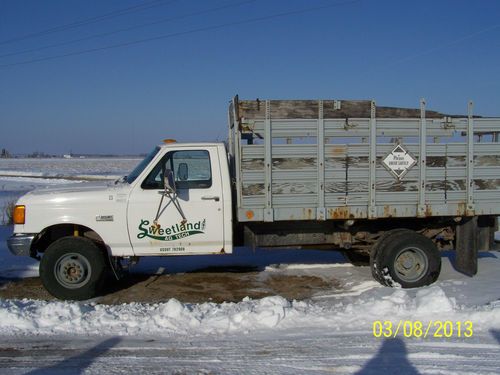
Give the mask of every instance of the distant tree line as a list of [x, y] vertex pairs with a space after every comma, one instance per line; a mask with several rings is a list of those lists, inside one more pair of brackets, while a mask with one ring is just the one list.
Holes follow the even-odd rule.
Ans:
[[[3, 148], [2, 147], [0, 155], [0, 159], [15, 158], [21, 157], [28, 158], [60, 158], [66, 155], [60, 155], [48, 154], [44, 152], [37, 151], [27, 154], [22, 155], [18, 154], [14, 155], [10, 153], [7, 149]], [[68, 154], [71, 158], [84, 158], [91, 157], [89, 158], [96, 157], [106, 158], [127, 157], [145, 157], [147, 154], [141, 154], [137, 155], [137, 154], [126, 155], [106, 154], [75, 154], [72, 153]]]
[[[24, 156], [22, 157], [31, 158], [51, 158], [56, 157], [58, 156], [54, 155], [47, 154], [43, 152], [36, 151], [31, 153]], [[20, 156], [18, 155], [12, 155], [7, 149], [3, 148], [0, 154], [0, 158], [4, 159], [11, 158], [16, 158]]]
[[0, 155], [0, 158], [11, 158], [11, 156], [9, 152], [4, 148], [3, 148]]
[[55, 157], [54, 155], [50, 155], [43, 152], [36, 151], [32, 153], [27, 155], [26, 157], [29, 158], [50, 158]]

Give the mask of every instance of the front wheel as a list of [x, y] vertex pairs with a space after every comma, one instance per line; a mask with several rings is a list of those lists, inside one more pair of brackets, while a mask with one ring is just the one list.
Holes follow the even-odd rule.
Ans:
[[439, 276], [441, 268], [441, 260], [439, 252], [433, 242], [423, 235], [410, 230], [396, 230], [382, 238], [377, 246], [377, 251], [372, 254], [372, 272], [377, 280], [384, 285], [391, 286], [399, 285], [404, 288], [413, 288], [431, 284], [436, 281]]
[[94, 243], [88, 239], [80, 237], [64, 237], [51, 244], [46, 250], [39, 267], [40, 277], [44, 286], [50, 294], [60, 299], [77, 300], [83, 300], [95, 297], [101, 292], [105, 280], [108, 273], [108, 266], [104, 252]]

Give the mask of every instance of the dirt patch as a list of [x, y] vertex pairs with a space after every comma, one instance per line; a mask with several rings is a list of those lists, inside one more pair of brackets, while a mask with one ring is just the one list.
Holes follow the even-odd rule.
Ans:
[[[145, 302], [150, 303], [163, 302], [173, 298], [185, 303], [218, 302], [237, 302], [248, 296], [255, 299], [273, 295], [280, 295], [288, 299], [306, 299], [321, 291], [340, 288], [339, 282], [335, 280], [326, 280], [321, 277], [279, 274], [274, 274], [267, 272], [226, 272], [201, 272], [178, 274], [156, 275], [131, 275], [119, 282], [114, 282], [106, 294], [96, 300], [100, 304], [117, 304], [135, 302]], [[43, 287], [39, 278], [28, 278], [20, 280], [3, 282], [0, 288], [0, 298], [18, 299], [25, 298], [48, 300], [54, 299]]]
[[40, 278], [24, 278], [26, 279], [14, 280], [1, 280], [0, 285], [0, 298], [11, 299], [20, 299], [24, 298], [33, 299], [50, 300], [54, 299], [45, 289], [42, 284]]

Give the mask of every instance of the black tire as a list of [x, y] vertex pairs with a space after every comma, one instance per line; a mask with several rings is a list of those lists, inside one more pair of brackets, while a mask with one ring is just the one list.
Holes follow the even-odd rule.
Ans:
[[419, 287], [431, 284], [436, 281], [439, 276], [441, 268], [441, 258], [436, 246], [431, 240], [421, 234], [405, 229], [389, 231], [387, 235], [380, 239], [374, 251], [372, 262], [372, 273], [377, 281], [386, 286], [394, 286], [399, 285], [404, 288], [412, 288]]
[[386, 239], [393, 236], [398, 233], [410, 231], [408, 229], [398, 228], [399, 229], [394, 229], [387, 231], [382, 234], [374, 245], [371, 250], [370, 257], [370, 265], [372, 273], [373, 278], [377, 281], [383, 285], [386, 285], [383, 273], [381, 271], [377, 265], [377, 257], [380, 249], [384, 249]]
[[109, 270], [107, 259], [105, 253], [94, 243], [88, 239], [80, 237], [64, 237], [53, 242], [46, 250], [41, 260], [39, 268], [40, 273], [40, 277], [44, 286], [50, 294], [57, 298], [67, 300], [84, 300], [95, 297], [101, 292]]

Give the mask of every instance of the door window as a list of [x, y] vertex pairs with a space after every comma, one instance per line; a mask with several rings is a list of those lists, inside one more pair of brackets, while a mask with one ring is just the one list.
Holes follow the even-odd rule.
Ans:
[[163, 189], [163, 178], [165, 170], [169, 169], [173, 171], [177, 189], [197, 189], [210, 188], [212, 184], [212, 177], [210, 159], [208, 151], [204, 150], [183, 150], [179, 151], [173, 151], [166, 154], [150, 173], [143, 182], [141, 186], [144, 189]]

